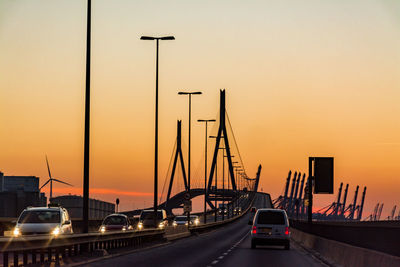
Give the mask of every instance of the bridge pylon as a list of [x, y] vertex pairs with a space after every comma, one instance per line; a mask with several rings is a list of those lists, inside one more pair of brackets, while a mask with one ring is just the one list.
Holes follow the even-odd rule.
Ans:
[[[214, 153], [212, 162], [210, 172], [208, 183], [208, 188], [206, 194], [207, 199], [211, 190], [213, 180], [215, 173], [215, 169], [217, 162], [217, 157], [220, 150], [220, 144], [222, 138], [224, 141], [224, 147], [226, 152], [226, 156], [228, 163], [229, 170], [229, 175], [228, 175], [231, 180], [232, 189], [235, 191], [237, 190], [234, 171], [231, 154], [231, 150], [229, 145], [228, 134], [226, 127], [226, 109], [225, 90], [220, 90], [220, 110], [219, 127], [215, 145]], [[210, 206], [214, 208], [211, 202], [207, 201]]]
[[175, 153], [173, 166], [170, 179], [166, 202], [165, 203], [167, 204], [170, 198], [173, 182], [176, 170], [177, 163], [179, 157], [184, 183], [186, 192], [188, 189], [187, 179], [185, 169], [184, 162], [182, 154], [181, 141], [181, 120], [177, 120], [177, 131], [176, 148]]

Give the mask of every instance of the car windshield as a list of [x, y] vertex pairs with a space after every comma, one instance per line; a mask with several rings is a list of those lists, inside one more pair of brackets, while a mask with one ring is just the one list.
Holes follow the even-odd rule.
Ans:
[[25, 210], [21, 215], [18, 221], [18, 223], [60, 223], [60, 211], [56, 210]]
[[258, 218], [257, 223], [260, 224], [265, 224], [284, 225], [285, 223], [285, 217], [283, 212], [277, 211], [262, 211], [258, 214]]
[[187, 216], [179, 216], [175, 218], [175, 221], [182, 222], [183, 221], [187, 221]]
[[106, 218], [105, 219], [103, 223], [105, 225], [125, 225], [126, 223], [126, 218], [122, 216], [110, 216]]
[[[152, 211], [143, 211], [140, 216], [140, 220], [147, 220], [154, 219], [154, 212]], [[162, 213], [163, 212], [159, 211], [157, 213], [157, 219], [162, 219]]]

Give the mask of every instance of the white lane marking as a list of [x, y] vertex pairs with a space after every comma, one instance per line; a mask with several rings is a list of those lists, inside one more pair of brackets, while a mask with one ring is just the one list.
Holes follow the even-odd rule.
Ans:
[[217, 261], [220, 260], [221, 260], [232, 250], [236, 248], [247, 236], [250, 233], [248, 232], [236, 243], [226, 252], [222, 254], [224, 255], [217, 258], [219, 259], [217, 260], [215, 260], [210, 264], [215, 265], [220, 261]]

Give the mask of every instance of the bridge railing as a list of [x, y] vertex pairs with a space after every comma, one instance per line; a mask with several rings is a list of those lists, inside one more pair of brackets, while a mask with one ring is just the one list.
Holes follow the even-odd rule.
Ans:
[[254, 202], [254, 198], [255, 194], [254, 192], [249, 192], [249, 198], [242, 202], [240, 206], [243, 210], [243, 212], [239, 214], [228, 219], [222, 221], [212, 222], [195, 226], [191, 226], [189, 230], [193, 233], [199, 233], [208, 231], [225, 225], [235, 221], [242, 217], [243, 216], [249, 211], [252, 206]]
[[[58, 265], [61, 259], [81, 254], [83, 252], [92, 252], [99, 249], [110, 249], [126, 247], [139, 247], [146, 243], [164, 240], [164, 230], [154, 229], [148, 229], [150, 230], [101, 233], [78, 234], [70, 235], [64, 235], [56, 237], [52, 237], [48, 235], [13, 237], [4, 237], [0, 238], [0, 253], [3, 259], [3, 266], [9, 266], [11, 260], [14, 266], [19, 266], [22, 258], [22, 265], [41, 263], [55, 261]], [[12, 259], [9, 258], [12, 254]]]

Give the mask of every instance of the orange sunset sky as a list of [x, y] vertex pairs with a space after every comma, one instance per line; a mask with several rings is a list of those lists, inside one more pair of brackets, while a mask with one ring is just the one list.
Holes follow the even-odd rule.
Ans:
[[[164, 182], [175, 140], [177, 119], [183, 119], [184, 156], [186, 162], [188, 119], [186, 97], [176, 95], [179, 90], [200, 90], [204, 95], [192, 97], [192, 179], [203, 179], [204, 143], [204, 125], [197, 123], [197, 119], [216, 118], [219, 106], [219, 89], [227, 88], [227, 109], [248, 175], [254, 177], [259, 163], [263, 166], [260, 187], [275, 198], [281, 195], [288, 170], [307, 172], [309, 156], [335, 156], [335, 195], [340, 182], [350, 183], [349, 201], [353, 198], [355, 185], [368, 186], [363, 218], [369, 215], [378, 201], [386, 203], [382, 214], [386, 217], [394, 205], [400, 205], [400, 2], [395, 0], [294, 1], [168, 1], [92, 0], [92, 23], [91, 196], [110, 201], [120, 196], [122, 210], [140, 208], [151, 203], [153, 186], [155, 68], [155, 42], [138, 40], [141, 35], [175, 35], [176, 41], [165, 41], [160, 44], [160, 183], [160, 191]], [[40, 185], [47, 180], [45, 153], [49, 158], [53, 176], [73, 184], [73, 188], [55, 184], [54, 195], [82, 193], [85, 64], [86, 0], [0, 0], [0, 170], [7, 175], [34, 175], [40, 177]], [[336, 196], [319, 196], [315, 196], [315, 205], [321, 207], [333, 201]], [[210, 132], [214, 135], [216, 128], [212, 125]]]

